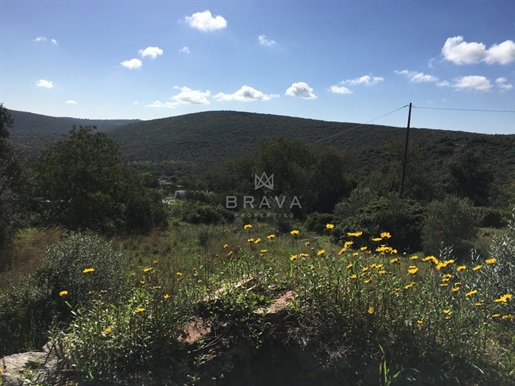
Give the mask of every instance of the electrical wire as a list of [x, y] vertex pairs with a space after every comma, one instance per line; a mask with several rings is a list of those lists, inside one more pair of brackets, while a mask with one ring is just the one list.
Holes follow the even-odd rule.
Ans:
[[342, 134], [346, 133], [355, 129], [359, 127], [363, 126], [380, 119], [393, 113], [405, 108], [409, 106], [410, 105], [406, 105], [392, 111], [382, 115], [367, 122], [356, 125], [346, 130], [337, 133], [332, 135], [325, 138], [320, 139], [316, 141], [312, 142], [312, 144], [315, 144], [332, 138]]

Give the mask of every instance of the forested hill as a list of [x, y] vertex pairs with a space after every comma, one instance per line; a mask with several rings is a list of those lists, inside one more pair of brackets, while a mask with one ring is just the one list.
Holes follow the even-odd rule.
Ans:
[[[229, 111], [216, 111], [196, 113], [173, 117], [146, 121], [114, 120], [89, 120], [69, 118], [58, 118], [16, 111], [11, 111], [16, 123], [11, 130], [11, 136], [15, 141], [28, 145], [33, 155], [63, 136], [75, 125], [94, 125], [122, 144], [122, 158], [124, 162], [149, 171], [164, 172], [167, 168], [162, 165], [189, 166], [199, 171], [213, 170], [225, 159], [253, 153], [259, 141], [280, 135], [301, 140], [314, 146], [332, 146], [347, 152], [354, 167], [365, 173], [378, 169], [381, 164], [389, 161], [385, 145], [395, 142], [403, 144], [407, 128], [376, 125], [360, 125], [356, 123], [342, 123], [275, 115]], [[515, 178], [515, 135], [491, 135], [453, 131], [413, 128], [410, 132], [411, 145], [420, 144], [423, 152], [423, 158], [435, 167], [454, 155], [470, 150], [481, 157], [485, 163], [497, 176], [499, 182]]]
[[104, 131], [138, 121], [138, 120], [119, 119], [105, 120], [94, 119], [96, 120], [65, 117], [55, 117], [13, 110], [8, 110], [14, 119], [14, 127], [9, 129], [11, 138], [15, 141], [29, 146], [29, 155], [33, 157], [37, 156], [42, 149], [48, 146], [64, 136], [71, 130], [73, 126], [95, 126], [100, 130]]
[[[212, 111], [154, 120], [137, 122], [110, 130], [108, 135], [122, 143], [124, 161], [136, 163], [156, 163], [173, 160], [177, 162], [192, 163], [203, 170], [217, 166], [223, 159], [248, 154], [254, 151], [261, 140], [271, 138], [278, 135], [299, 139], [315, 146], [331, 146], [351, 152], [357, 165], [364, 168], [374, 168], [384, 157], [384, 146], [395, 141], [404, 142], [407, 128], [375, 125], [360, 125], [353, 123], [341, 123], [266, 114], [226, 111]], [[509, 174], [515, 174], [515, 135], [491, 135], [453, 131], [413, 128], [410, 132], [410, 142], [423, 145], [427, 152], [427, 159], [441, 160], [451, 156], [455, 153], [470, 149], [482, 156], [491, 167], [497, 169], [509, 169]]]

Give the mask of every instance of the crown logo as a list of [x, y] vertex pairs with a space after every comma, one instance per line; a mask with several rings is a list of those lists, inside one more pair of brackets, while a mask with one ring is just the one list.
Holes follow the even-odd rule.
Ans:
[[260, 189], [258, 188], [264, 187], [273, 190], [274, 183], [273, 174], [269, 176], [268, 177], [264, 171], [263, 173], [260, 177], [256, 173], [255, 176], [255, 190]]

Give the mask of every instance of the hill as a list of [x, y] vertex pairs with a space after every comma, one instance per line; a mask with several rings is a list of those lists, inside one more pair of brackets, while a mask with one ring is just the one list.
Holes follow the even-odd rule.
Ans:
[[[376, 125], [360, 125], [353, 123], [343, 123], [265, 114], [228, 111], [210, 111], [148, 121], [136, 122], [109, 130], [108, 134], [122, 145], [124, 162], [143, 167], [172, 162], [193, 165], [196, 170], [206, 170], [213, 169], [225, 159], [252, 153], [260, 141], [279, 135], [299, 139], [315, 146], [332, 146], [352, 154], [353, 166], [363, 172], [369, 171], [385, 161], [384, 145], [393, 142], [404, 143], [407, 128]], [[420, 144], [427, 152], [427, 157], [434, 160], [435, 165], [456, 153], [471, 150], [483, 156], [484, 160], [503, 180], [511, 176], [515, 176], [515, 135], [494, 135], [420, 128], [411, 128], [410, 133], [410, 144]]]
[[117, 119], [109, 120], [95, 120], [64, 117], [55, 117], [13, 110], [8, 110], [14, 119], [14, 124], [13, 128], [9, 129], [12, 140], [19, 143], [29, 146], [29, 157], [36, 157], [40, 151], [56, 141], [69, 132], [73, 126], [95, 126], [100, 130], [104, 131], [128, 124], [138, 120]]
[[[267, 114], [229, 111], [209, 111], [147, 121], [127, 120], [90, 120], [70, 118], [59, 118], [11, 110], [16, 123], [11, 132], [12, 140], [29, 146], [30, 154], [34, 155], [69, 131], [73, 125], [95, 125], [121, 144], [123, 162], [142, 170], [172, 174], [177, 170], [186, 169], [197, 172], [214, 171], [225, 159], [251, 154], [259, 142], [280, 135], [301, 140], [314, 146], [333, 146], [348, 153], [352, 168], [359, 174], [369, 174], [389, 160], [385, 145], [396, 141], [398, 145], [405, 141], [406, 128], [377, 125], [333, 122]], [[493, 135], [422, 128], [412, 128], [410, 132], [410, 144], [419, 144], [425, 153], [427, 159], [432, 161], [432, 167], [436, 168], [452, 156], [469, 150], [483, 157], [486, 166], [494, 172], [497, 184], [502, 184], [515, 178], [515, 135]]]

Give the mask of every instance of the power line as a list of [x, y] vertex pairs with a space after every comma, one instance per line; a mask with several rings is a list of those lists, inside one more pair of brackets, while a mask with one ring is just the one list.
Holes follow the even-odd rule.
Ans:
[[471, 109], [455, 108], [435, 107], [434, 107], [433, 107], [411, 106], [414, 108], [426, 109], [441, 110], [463, 111], [484, 112], [488, 112], [507, 113], [515, 113], [515, 110], [499, 110], [479, 109]]
[[359, 124], [348, 129], [337, 133], [325, 138], [323, 138], [313, 142], [313, 144], [315, 144], [337, 136], [348, 132], [353, 130], [357, 128], [368, 124], [384, 117], [400, 110], [409, 106], [410, 105], [405, 105], [392, 111], [382, 115], [367, 122]]

